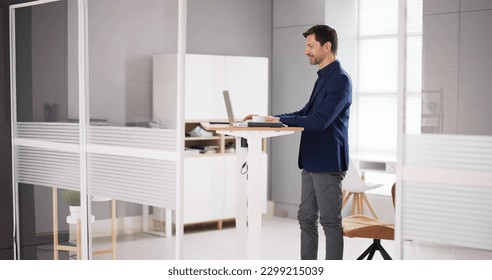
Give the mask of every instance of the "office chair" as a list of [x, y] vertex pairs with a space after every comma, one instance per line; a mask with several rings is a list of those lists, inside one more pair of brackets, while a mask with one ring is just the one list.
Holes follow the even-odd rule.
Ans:
[[[343, 235], [352, 238], [372, 238], [373, 242], [356, 260], [363, 260], [367, 255], [369, 260], [371, 261], [376, 251], [379, 251], [385, 260], [391, 260], [390, 256], [386, 251], [381, 244], [381, 239], [388, 240], [394, 240], [394, 225], [386, 223], [377, 219], [364, 215], [356, 214], [343, 218], [342, 222], [343, 224]], [[392, 187], [391, 191], [392, 195], [393, 207], [395, 204], [395, 192], [396, 182]]]
[[374, 218], [378, 218], [375, 212], [365, 194], [365, 191], [375, 189], [382, 186], [382, 184], [373, 184], [364, 182], [361, 177], [358, 169], [354, 162], [350, 158], [349, 167], [347, 173], [342, 183], [343, 200], [342, 201], [342, 209], [353, 195], [352, 204], [352, 215], [359, 214], [363, 214], [363, 209], [364, 203], [366, 204]]

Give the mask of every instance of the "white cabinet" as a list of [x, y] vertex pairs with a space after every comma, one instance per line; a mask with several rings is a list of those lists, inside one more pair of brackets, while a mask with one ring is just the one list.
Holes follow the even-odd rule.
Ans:
[[268, 111], [268, 59], [261, 57], [248, 57], [205, 55], [187, 54], [185, 59], [186, 63], [185, 85], [186, 89], [185, 102], [185, 120], [196, 120], [227, 119], [227, 115], [222, 94], [222, 90], [229, 90], [234, 113], [236, 118], [241, 118], [250, 113], [266, 115]]
[[[239, 171], [236, 167], [236, 156], [232, 153], [218, 156], [194, 156], [185, 158], [184, 167], [184, 224], [189, 224], [230, 219], [236, 217], [236, 194], [237, 186], [236, 181]], [[263, 175], [261, 184], [262, 196], [262, 213], [266, 213], [267, 185], [267, 155], [263, 153], [262, 164]]]
[[[223, 119], [228, 119], [222, 95], [222, 90], [229, 90], [232, 104], [236, 118], [241, 118], [250, 113], [264, 115], [268, 114], [268, 59], [264, 57], [251, 57], [229, 56], [185, 54], [185, 121]], [[169, 106], [169, 100], [176, 91], [176, 85], [163, 78], [175, 75], [177, 64], [177, 56], [173, 54], [166, 54], [153, 56], [154, 81], [153, 104], [153, 117], [155, 121], [164, 124], [169, 117], [163, 109]], [[176, 81], [172, 77], [169, 81]]]
[[196, 223], [197, 222], [223, 219], [224, 217], [224, 176], [222, 176], [224, 172], [224, 158], [229, 156], [211, 156], [207, 157], [203, 156], [201, 157], [186, 157], [184, 163], [184, 195], [183, 220], [184, 224]]

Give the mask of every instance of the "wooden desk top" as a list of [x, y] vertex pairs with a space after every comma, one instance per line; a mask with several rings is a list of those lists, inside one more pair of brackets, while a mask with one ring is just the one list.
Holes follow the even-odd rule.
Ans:
[[248, 131], [246, 130], [255, 131], [303, 131], [303, 127], [256, 127], [238, 126], [234, 126], [222, 124], [211, 124], [207, 122], [202, 122], [201, 125], [205, 130], [218, 131], [225, 131], [223, 130], [232, 131]]

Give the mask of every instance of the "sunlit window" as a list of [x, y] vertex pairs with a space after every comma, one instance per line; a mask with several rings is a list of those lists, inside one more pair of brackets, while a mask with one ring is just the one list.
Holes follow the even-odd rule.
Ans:
[[405, 118], [406, 133], [420, 133], [421, 115], [422, 47], [422, 0], [407, 0], [406, 51], [406, 57], [399, 57], [398, 52], [398, 40], [400, 29], [398, 28], [399, 0], [359, 0], [359, 56], [358, 89], [356, 94], [357, 110], [357, 141], [356, 153], [365, 154], [373, 154], [396, 155], [397, 131], [397, 106], [399, 66], [405, 62], [406, 70], [406, 106], [407, 110]]

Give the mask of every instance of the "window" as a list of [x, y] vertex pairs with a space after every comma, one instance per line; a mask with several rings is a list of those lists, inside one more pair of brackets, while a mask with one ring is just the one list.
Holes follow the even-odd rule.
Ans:
[[406, 63], [406, 84], [407, 96], [406, 129], [407, 133], [420, 133], [422, 53], [422, 0], [407, 0], [406, 57], [399, 57], [398, 50], [398, 39], [400, 30], [398, 26], [399, 18], [399, 0], [359, 0], [359, 58], [358, 89], [354, 98], [357, 103], [356, 132], [357, 136], [355, 154], [371, 154], [395, 156], [397, 141], [397, 117], [398, 71], [400, 63]]

